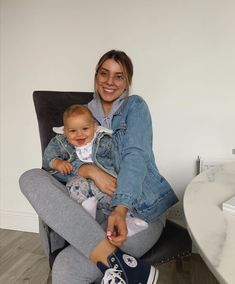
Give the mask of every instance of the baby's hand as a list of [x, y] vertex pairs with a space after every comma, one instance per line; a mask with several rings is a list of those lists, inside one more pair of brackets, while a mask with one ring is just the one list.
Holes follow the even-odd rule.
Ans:
[[54, 169], [60, 172], [61, 174], [66, 175], [70, 174], [72, 170], [72, 166], [68, 161], [57, 159], [55, 159], [52, 163], [52, 165], [53, 169]]

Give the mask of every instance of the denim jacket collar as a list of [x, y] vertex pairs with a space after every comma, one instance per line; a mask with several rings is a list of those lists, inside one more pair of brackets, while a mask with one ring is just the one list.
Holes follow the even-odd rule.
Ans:
[[114, 101], [112, 106], [111, 111], [106, 117], [105, 114], [104, 114], [100, 98], [98, 94], [96, 94], [94, 95], [94, 99], [90, 102], [88, 104], [88, 108], [92, 111], [93, 115], [100, 124], [108, 128], [111, 128], [111, 124], [112, 122], [113, 116], [119, 114], [123, 108], [123, 105], [126, 100], [127, 102], [127, 96], [128, 98], [127, 92], [125, 92], [115, 101]]

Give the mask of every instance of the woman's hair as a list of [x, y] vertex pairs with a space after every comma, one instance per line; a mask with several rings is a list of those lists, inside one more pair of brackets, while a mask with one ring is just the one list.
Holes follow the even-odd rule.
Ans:
[[83, 105], [76, 104], [72, 105], [66, 108], [63, 114], [63, 121], [65, 125], [65, 122], [68, 117], [80, 115], [87, 114], [91, 117], [92, 120], [94, 120], [92, 113], [88, 108], [89, 107], [87, 107]]
[[95, 78], [95, 92], [97, 91], [96, 86], [96, 76], [98, 72], [102, 65], [106, 60], [111, 59], [115, 60], [123, 69], [123, 71], [126, 82], [127, 93], [129, 93], [130, 86], [132, 82], [133, 72], [133, 65], [131, 60], [127, 55], [125, 52], [118, 50], [110, 50], [103, 55], [98, 62], [98, 63], [96, 67]]

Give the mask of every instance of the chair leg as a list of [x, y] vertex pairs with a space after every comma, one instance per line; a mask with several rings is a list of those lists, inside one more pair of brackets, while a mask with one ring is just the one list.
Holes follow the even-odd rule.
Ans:
[[189, 273], [189, 272], [191, 269], [191, 255], [190, 255], [188, 256], [187, 256], [180, 258], [175, 259], [175, 263], [176, 271], [180, 273]]
[[177, 272], [182, 273], [183, 271], [183, 263], [182, 259], [179, 258], [175, 260], [175, 263]]

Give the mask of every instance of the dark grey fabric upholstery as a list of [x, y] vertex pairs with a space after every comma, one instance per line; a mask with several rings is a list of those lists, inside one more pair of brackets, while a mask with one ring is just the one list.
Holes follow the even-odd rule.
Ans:
[[62, 118], [64, 110], [69, 106], [73, 104], [87, 104], [93, 97], [93, 92], [69, 92], [47, 91], [35, 91], [33, 94], [33, 98], [36, 112], [38, 121], [39, 131], [41, 143], [41, 147], [42, 153], [52, 137], [55, 135], [52, 130], [52, 126], [62, 126], [63, 124]]
[[[73, 104], [86, 104], [93, 98], [93, 93], [89, 92], [69, 92], [47, 91], [35, 91], [33, 94], [33, 98], [38, 121], [41, 144], [41, 150], [43, 151], [51, 138], [53, 137], [52, 126], [62, 126], [62, 114], [66, 107]], [[159, 240], [142, 258], [153, 264], [159, 265], [176, 258], [183, 257], [190, 254], [192, 249], [192, 242], [187, 230], [181, 226], [169, 220], [166, 221], [166, 226]], [[54, 232], [44, 223], [41, 222], [40, 230], [40, 234], [43, 234], [43, 238], [48, 237], [48, 246], [47, 246], [51, 268], [56, 256], [67, 243], [62, 241], [60, 237]], [[59, 238], [60, 242], [56, 242]]]
[[142, 258], [146, 261], [157, 266], [175, 259], [184, 257], [190, 255], [192, 251], [192, 241], [187, 230], [181, 226], [172, 221], [167, 219], [166, 221], [166, 225], [163, 231], [159, 240]]

